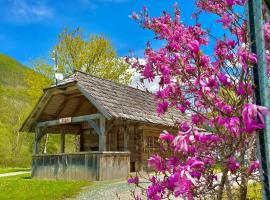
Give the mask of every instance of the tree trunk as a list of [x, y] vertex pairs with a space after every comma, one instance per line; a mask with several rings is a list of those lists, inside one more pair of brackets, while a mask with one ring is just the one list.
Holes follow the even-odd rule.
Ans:
[[246, 175], [241, 175], [241, 181], [240, 194], [240, 198], [241, 200], [244, 199], [242, 200], [246, 199], [247, 195], [247, 180], [245, 176]]
[[224, 188], [227, 178], [228, 170], [226, 167], [224, 170], [223, 168], [222, 175], [222, 176], [219, 189], [218, 190], [217, 198], [218, 200], [222, 200]]
[[[241, 200], [244, 199], [242, 200], [246, 199], [247, 195], [247, 188], [248, 180], [246, 174], [247, 173], [243, 170], [241, 173], [241, 183], [240, 187], [239, 196]], [[244, 165], [245, 161], [245, 159], [246, 149], [242, 147], [241, 152], [241, 165]]]
[[227, 199], [229, 200], [233, 200], [233, 196], [231, 190], [230, 181], [229, 183], [229, 179], [228, 176], [225, 184], [226, 188]]

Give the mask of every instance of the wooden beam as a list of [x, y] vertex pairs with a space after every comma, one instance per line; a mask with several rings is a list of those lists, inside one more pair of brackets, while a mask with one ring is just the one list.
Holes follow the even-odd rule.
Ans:
[[90, 120], [89, 118], [88, 122], [91, 128], [92, 127], [98, 135], [101, 135], [102, 133], [100, 128], [99, 128], [94, 120]]
[[55, 120], [46, 121], [37, 123], [37, 127], [52, 126], [54, 126], [64, 124], [76, 123], [86, 121], [95, 119], [99, 119], [102, 118], [102, 115], [98, 113], [95, 114], [87, 115], [75, 117], [71, 117], [63, 118]]
[[100, 132], [101, 132], [99, 136], [99, 151], [106, 151], [106, 135], [105, 131], [106, 121], [105, 117], [101, 116], [99, 122], [100, 120]]
[[82, 129], [80, 124], [62, 124], [64, 125], [51, 126], [46, 128], [46, 132], [50, 133], [51, 134], [58, 134], [64, 132], [62, 133], [69, 134], [78, 134], [78, 130]]
[[74, 98], [79, 98], [83, 96], [84, 95], [80, 92], [78, 92], [71, 94], [67, 95], [68, 100], [69, 99]]
[[43, 90], [44, 92], [42, 96], [30, 114], [24, 122], [20, 129], [20, 131], [30, 131], [31, 129], [31, 125], [40, 115], [49, 102], [53, 95], [65, 93], [67, 91], [77, 90], [77, 87], [74, 85], [77, 83], [73, 82], [72, 84], [67, 84], [64, 86], [68, 88], [64, 89], [59, 89], [57, 88], [58, 86], [48, 88]]
[[61, 140], [60, 153], [64, 153], [65, 151], [65, 134], [63, 133], [61, 133]]

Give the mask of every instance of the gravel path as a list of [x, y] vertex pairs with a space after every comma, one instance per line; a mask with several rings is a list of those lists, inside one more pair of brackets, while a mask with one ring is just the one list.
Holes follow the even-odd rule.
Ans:
[[21, 171], [19, 172], [13, 172], [0, 174], [0, 177], [17, 176], [15, 175], [27, 174], [32, 172], [30, 171]]
[[127, 200], [132, 199], [130, 195], [130, 189], [133, 189], [133, 187], [128, 185], [126, 181], [120, 181], [116, 182], [95, 182], [95, 184], [96, 185], [83, 188], [83, 190], [78, 196], [71, 200], [116, 200], [120, 199], [118, 198], [119, 196], [121, 200]]

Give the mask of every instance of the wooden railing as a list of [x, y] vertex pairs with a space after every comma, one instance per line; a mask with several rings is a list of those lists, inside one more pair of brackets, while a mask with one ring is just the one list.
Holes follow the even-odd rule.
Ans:
[[41, 154], [33, 155], [32, 168], [32, 178], [49, 179], [79, 180], [87, 180], [91, 181], [96, 180], [104, 180], [126, 178], [128, 175], [130, 168], [130, 152], [97, 152], [84, 152], [68, 154], [55, 154], [51, 155], [45, 154]]

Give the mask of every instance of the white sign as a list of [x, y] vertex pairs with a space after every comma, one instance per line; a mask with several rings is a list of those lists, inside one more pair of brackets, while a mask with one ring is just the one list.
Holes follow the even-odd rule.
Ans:
[[71, 123], [72, 119], [71, 117], [66, 117], [68, 118], [61, 118], [59, 119], [59, 123], [62, 124]]

